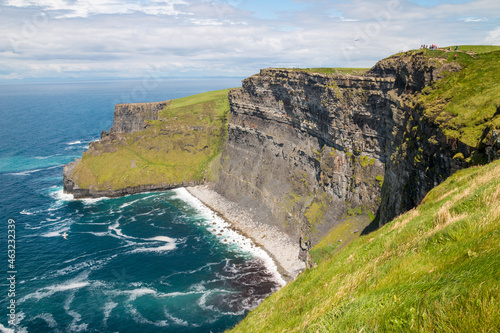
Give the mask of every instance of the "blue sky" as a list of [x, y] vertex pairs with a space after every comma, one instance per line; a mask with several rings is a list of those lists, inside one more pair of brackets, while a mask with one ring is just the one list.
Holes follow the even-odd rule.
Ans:
[[130, 78], [181, 76], [248, 76], [268, 67], [371, 67], [378, 60], [400, 51], [417, 48], [422, 44], [435, 44], [442, 46], [461, 44], [487, 44], [500, 45], [500, 1], [496, 0], [288, 0], [84, 0], [0, 0], [0, 80], [55, 78], [71, 79]]

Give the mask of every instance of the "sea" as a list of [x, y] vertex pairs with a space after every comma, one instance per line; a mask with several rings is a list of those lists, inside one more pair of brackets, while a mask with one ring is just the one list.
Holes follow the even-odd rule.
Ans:
[[264, 251], [236, 232], [222, 219], [182, 188], [170, 191], [143, 193], [123, 197], [75, 200], [71, 195], [62, 192], [62, 166], [79, 157], [92, 141], [98, 140], [102, 130], [107, 130], [112, 126], [114, 105], [119, 103], [154, 102], [172, 99], [212, 90], [241, 86], [241, 78], [139, 80], [116, 80], [89, 82], [69, 82], [0, 84], [0, 280], [0, 332], [221, 332], [234, 326], [265, 298], [284, 284], [273, 262]]

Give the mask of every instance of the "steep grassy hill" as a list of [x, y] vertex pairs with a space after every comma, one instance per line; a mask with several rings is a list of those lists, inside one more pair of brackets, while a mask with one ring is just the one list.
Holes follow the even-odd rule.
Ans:
[[500, 160], [488, 165], [461, 170], [430, 192], [420, 206], [397, 218], [377, 231], [357, 239], [339, 252], [335, 253], [336, 245], [327, 241], [319, 244], [312, 250], [313, 258], [318, 262], [318, 267], [306, 271], [293, 282], [271, 296], [235, 328], [234, 332], [462, 332], [500, 332], [500, 326]]
[[110, 135], [91, 145], [88, 151], [83, 154], [72, 175], [77, 185], [82, 188], [92, 188], [96, 190], [120, 189], [142, 185], [159, 184], [172, 184], [203, 179], [207, 166], [220, 151], [225, 138], [226, 122], [229, 111], [228, 89], [200, 94], [171, 101], [166, 108], [159, 113], [159, 120], [149, 120], [146, 129], [135, 133]]

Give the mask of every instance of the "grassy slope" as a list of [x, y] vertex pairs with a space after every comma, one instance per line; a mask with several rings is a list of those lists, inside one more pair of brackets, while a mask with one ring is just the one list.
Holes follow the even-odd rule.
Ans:
[[314, 73], [330, 75], [337, 75], [346, 74], [357, 75], [361, 75], [365, 73], [370, 69], [368, 68], [344, 68], [338, 67], [336, 68], [282, 68], [280, 69], [285, 69], [310, 73]]
[[206, 167], [215, 156], [219, 154], [224, 137], [226, 120], [229, 110], [229, 103], [227, 98], [228, 90], [215, 91], [173, 100], [159, 115], [160, 120], [149, 122], [151, 126], [140, 132], [125, 135], [123, 139], [110, 142], [103, 141], [96, 144], [93, 150], [82, 154], [82, 159], [75, 170], [73, 176], [80, 187], [85, 188], [92, 186], [97, 189], [117, 189], [133, 186], [165, 183], [170, 184], [184, 181], [199, 180], [203, 178]]
[[450, 74], [445, 78], [424, 89], [419, 101], [420, 106], [424, 109], [424, 115], [439, 125], [447, 136], [458, 139], [471, 147], [477, 147], [485, 127], [500, 128], [500, 115], [497, 111], [500, 107], [500, 47], [490, 46], [472, 46], [460, 46], [458, 50], [472, 50], [478, 54], [471, 54], [464, 52], [425, 51], [429, 57], [444, 58], [447, 62], [455, 61], [453, 56], [457, 53], [457, 61], [465, 68], [457, 73]]
[[419, 207], [397, 218], [377, 231], [359, 238], [334, 255], [327, 255], [329, 243], [318, 244], [311, 252], [318, 263], [318, 267], [304, 272], [293, 282], [271, 296], [234, 329], [235, 332], [374, 332], [500, 332], [500, 246], [500, 160], [488, 165], [461, 170], [430, 192]]

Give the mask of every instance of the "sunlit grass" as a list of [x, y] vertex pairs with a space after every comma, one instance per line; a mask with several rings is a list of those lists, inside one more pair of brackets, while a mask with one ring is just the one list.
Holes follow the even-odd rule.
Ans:
[[195, 95], [171, 101], [165, 109], [161, 111], [157, 121], [149, 121], [150, 126], [142, 131], [130, 134], [122, 135], [116, 140], [107, 137], [84, 154], [73, 174], [73, 178], [80, 187], [98, 190], [120, 189], [142, 185], [165, 185], [183, 182], [202, 180], [206, 169], [211, 160], [220, 153], [226, 130], [226, 120], [229, 110], [228, 94], [229, 89]]
[[500, 312], [498, 308], [500, 295], [500, 160], [488, 165], [461, 170], [430, 192], [419, 207], [397, 218], [377, 231], [359, 238], [340, 251], [321, 251], [328, 243], [320, 243], [312, 250], [322, 254], [316, 257], [318, 267], [304, 272], [296, 280], [268, 298], [241, 323], [235, 328], [234, 332], [494, 332], [500, 331]]
[[[426, 117], [439, 125], [447, 136], [458, 139], [468, 145], [476, 148], [486, 127], [500, 128], [500, 114], [498, 110], [500, 106], [500, 50], [478, 55], [474, 58], [468, 54], [460, 53], [457, 59], [464, 68], [460, 71], [452, 74], [428, 87], [424, 90], [419, 102], [423, 109]], [[447, 61], [455, 61], [451, 59]]]

